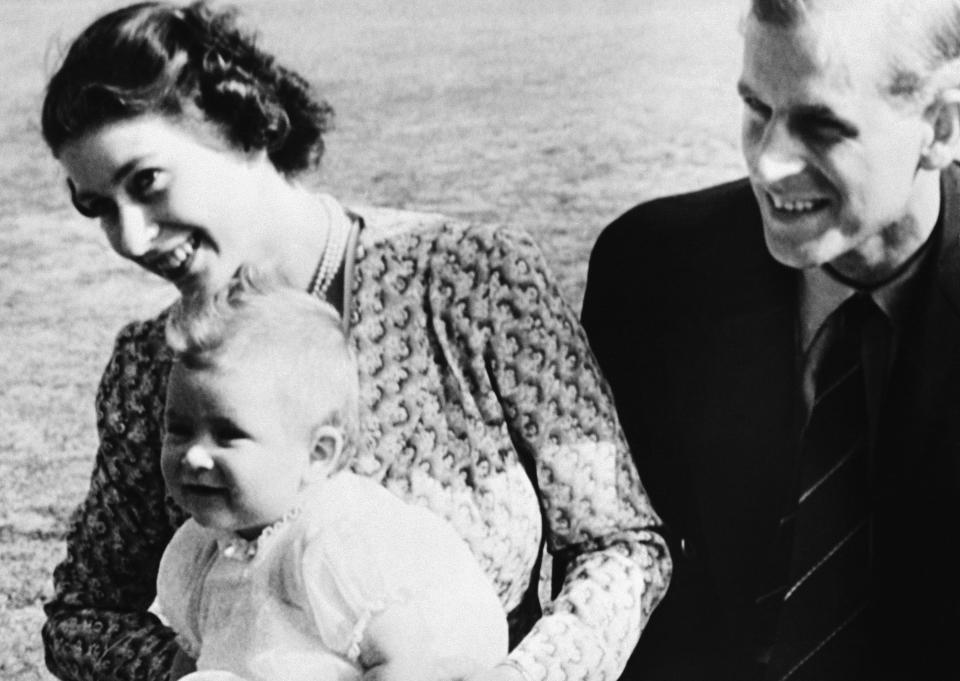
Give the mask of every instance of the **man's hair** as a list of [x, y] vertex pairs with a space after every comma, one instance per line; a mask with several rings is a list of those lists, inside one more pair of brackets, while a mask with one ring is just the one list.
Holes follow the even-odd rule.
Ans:
[[[345, 448], [356, 445], [358, 424], [358, 371], [355, 356], [342, 329], [340, 316], [332, 306], [307, 293], [291, 288], [277, 278], [244, 265], [225, 289], [210, 298], [183, 298], [173, 308], [166, 324], [166, 342], [174, 352], [176, 361], [186, 370], [228, 368], [243, 371], [248, 367], [266, 365], [279, 390], [304, 408], [304, 414], [312, 415], [316, 405], [315, 421], [308, 426], [328, 424], [339, 426], [343, 431]], [[265, 387], [264, 395], [274, 394]]]
[[[881, 13], [880, 18], [890, 29], [891, 38], [900, 46], [895, 50], [885, 91], [890, 96], [910, 100], [925, 97], [944, 87], [960, 87], [960, 0], [862, 0], [860, 7]], [[851, 9], [850, 0], [751, 0], [750, 14], [760, 22], [784, 28], [791, 28], [808, 21], [822, 11], [832, 9]]]
[[214, 124], [227, 141], [242, 151], [265, 150], [274, 166], [285, 175], [291, 176], [316, 164], [323, 153], [323, 135], [332, 125], [333, 108], [315, 97], [308, 82], [299, 74], [277, 63], [272, 55], [257, 47], [255, 36], [240, 29], [232, 10], [214, 11], [201, 1], [184, 6], [162, 1], [136, 3], [110, 12], [90, 24], [72, 43], [58, 68], [49, 81], [41, 113], [42, 135], [56, 157], [63, 145], [107, 124], [144, 115], [160, 115], [175, 119], [185, 116], [201, 117]]

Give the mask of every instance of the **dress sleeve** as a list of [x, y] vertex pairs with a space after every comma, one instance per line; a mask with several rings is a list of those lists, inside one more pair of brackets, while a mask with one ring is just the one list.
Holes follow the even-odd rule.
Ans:
[[469, 351], [482, 353], [484, 368], [501, 404], [514, 447], [537, 488], [545, 523], [548, 548], [567, 570], [561, 588], [528, 635], [512, 651], [508, 660], [531, 681], [549, 678], [612, 681], [619, 676], [650, 615], [667, 590], [672, 566], [659, 521], [642, 487], [620, 427], [609, 388], [602, 377], [574, 312], [565, 302], [534, 243], [525, 235], [488, 228], [467, 230], [459, 243], [457, 272], [445, 293], [451, 328], [472, 327], [463, 337], [482, 338], [482, 346]]
[[67, 537], [67, 555], [54, 571], [55, 596], [45, 607], [47, 618], [43, 631], [47, 667], [61, 679], [93, 681], [129, 680], [160, 681], [166, 679], [175, 649], [173, 633], [147, 610], [154, 597], [158, 563], [175, 525], [165, 505], [165, 489], [159, 466], [160, 426], [169, 361], [162, 342], [162, 319], [128, 326], [121, 332], [101, 381], [96, 400], [99, 445], [88, 493], [73, 515]]

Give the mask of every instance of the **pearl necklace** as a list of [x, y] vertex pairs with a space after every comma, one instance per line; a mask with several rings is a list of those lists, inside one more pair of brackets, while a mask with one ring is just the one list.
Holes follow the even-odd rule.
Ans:
[[340, 268], [346, 249], [353, 224], [340, 207], [334, 202], [332, 198], [324, 195], [320, 197], [320, 201], [326, 215], [328, 228], [323, 253], [316, 270], [311, 280], [308, 290], [310, 294], [316, 296], [322, 300], [326, 300], [326, 294]]

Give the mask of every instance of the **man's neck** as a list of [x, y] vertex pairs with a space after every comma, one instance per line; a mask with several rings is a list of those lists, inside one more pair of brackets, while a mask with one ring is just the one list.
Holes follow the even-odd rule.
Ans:
[[858, 246], [829, 263], [829, 267], [836, 275], [847, 283], [858, 288], [873, 288], [893, 278], [906, 265], [928, 240], [936, 225], [940, 210], [940, 186], [939, 174], [931, 173], [926, 177], [918, 179], [918, 192], [911, 211], [902, 219], [889, 225]]

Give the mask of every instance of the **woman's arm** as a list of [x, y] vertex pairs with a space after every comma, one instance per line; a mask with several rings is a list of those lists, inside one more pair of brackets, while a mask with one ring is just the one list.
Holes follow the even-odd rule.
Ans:
[[121, 333], [99, 386], [97, 408], [100, 443], [87, 497], [73, 515], [67, 539], [67, 555], [54, 572], [55, 597], [44, 607], [48, 618], [43, 630], [47, 667], [61, 679], [98, 681], [123, 680], [165, 681], [177, 649], [172, 632], [147, 610], [154, 597], [158, 561], [173, 530], [164, 502], [164, 485], [159, 468], [160, 423], [168, 364], [162, 353], [162, 320], [129, 326]]
[[620, 428], [609, 389], [600, 374], [576, 316], [562, 298], [537, 248], [527, 236], [492, 230], [473, 230], [464, 237], [477, 242], [463, 250], [476, 261], [460, 263], [468, 281], [453, 294], [467, 297], [467, 303], [455, 307], [471, 315], [475, 327], [484, 327], [487, 338], [484, 354], [485, 369], [499, 397], [516, 450], [538, 488], [550, 550], [568, 567], [560, 592], [531, 631], [511, 653], [508, 661], [530, 681], [566, 672], [566, 677], [611, 681], [619, 675], [653, 609], [666, 592], [672, 566], [658, 520], [641, 485]]

